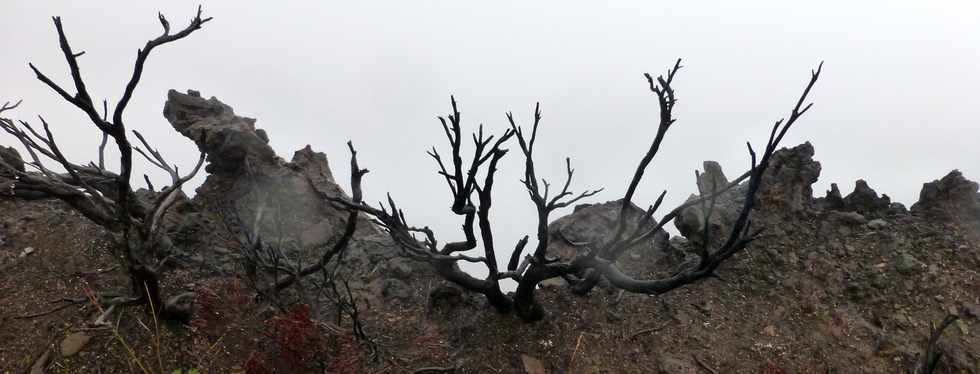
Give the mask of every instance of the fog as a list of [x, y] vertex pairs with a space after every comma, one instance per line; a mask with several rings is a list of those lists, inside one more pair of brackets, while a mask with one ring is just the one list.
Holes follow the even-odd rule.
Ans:
[[[980, 31], [977, 1], [827, 1], [807, 4], [786, 1], [624, 2], [597, 8], [596, 3], [562, 1], [512, 2], [289, 1], [283, 2], [207, 1], [203, 13], [216, 18], [189, 38], [155, 49], [126, 117], [129, 126], [144, 133], [172, 162], [189, 168], [196, 161], [195, 146], [172, 130], [161, 114], [167, 89], [197, 89], [206, 97], [215, 96], [268, 131], [272, 146], [286, 159], [307, 143], [327, 154], [339, 182], [346, 188], [349, 173], [345, 143], [350, 138], [358, 147], [361, 165], [371, 170], [364, 180], [367, 201], [377, 201], [390, 191], [414, 225], [430, 225], [442, 241], [462, 238], [459, 219], [449, 213], [450, 194], [425, 151], [434, 145], [448, 152], [437, 116], [448, 114], [450, 94], [458, 98], [465, 128], [504, 131], [507, 110], [528, 125], [535, 102], [540, 102], [544, 114], [537, 151], [538, 174], [554, 181], [564, 177], [564, 157], [573, 157], [573, 191], [606, 187], [591, 203], [620, 198], [632, 172], [656, 131], [658, 109], [642, 73], [662, 73], [679, 57], [685, 61], [675, 81], [678, 119], [635, 197], [638, 205], [650, 204], [663, 189], [668, 190], [665, 206], [679, 205], [695, 189], [693, 171], [705, 160], [718, 160], [732, 177], [749, 166], [744, 142], [762, 145], [773, 121], [787, 115], [816, 64], [825, 60], [824, 72], [811, 97], [815, 105], [783, 141], [786, 146], [812, 141], [824, 170], [813, 191], [819, 196], [835, 181], [847, 195], [858, 178], [908, 206], [916, 200], [921, 185], [958, 167], [969, 179], [980, 179], [980, 148], [976, 144], [980, 114]], [[27, 66], [29, 60], [58, 82], [71, 83], [50, 16], [61, 15], [74, 50], [87, 52], [79, 60], [93, 98], [117, 100], [132, 70], [136, 49], [162, 31], [155, 14], [162, 10], [175, 29], [185, 26], [196, 10], [197, 2], [72, 1], [4, 0], [3, 6], [0, 102], [25, 100], [13, 116], [28, 120], [44, 114], [69, 157], [79, 161], [95, 159], [99, 135], [84, 116], [35, 79]], [[535, 213], [519, 181], [523, 163], [513, 143], [497, 177], [493, 218], [500, 247], [534, 232]], [[144, 168], [159, 186], [167, 181], [165, 174]], [[0, 145], [14, 145], [14, 138], [0, 135]]]

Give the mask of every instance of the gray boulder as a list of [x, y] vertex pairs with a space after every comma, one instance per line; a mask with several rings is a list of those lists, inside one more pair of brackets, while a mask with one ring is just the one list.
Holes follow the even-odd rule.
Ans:
[[968, 219], [973, 220], [980, 219], [980, 195], [978, 195], [978, 183], [967, 179], [956, 169], [940, 179], [924, 184], [920, 193], [919, 200], [911, 207], [911, 212], [916, 215], [943, 220], [960, 219]]
[[[25, 171], [25, 164], [20, 155], [16, 149], [12, 147], [8, 147], [0, 146], [0, 160], [14, 168], [16, 170], [21, 172]], [[0, 175], [2, 175], [6, 172], [0, 167]]]
[[[573, 213], [553, 221], [548, 227], [549, 237], [549, 254], [568, 260], [587, 248], [597, 248], [611, 240], [614, 234], [621, 207], [621, 200], [595, 204], [581, 204], [575, 207]], [[636, 248], [620, 257], [620, 263], [625, 271], [644, 271], [652, 269], [655, 263], [669, 253], [668, 235], [663, 229], [657, 231], [647, 243]], [[633, 232], [638, 226], [640, 217], [644, 214], [644, 210], [631, 203], [626, 212], [627, 233]]]
[[163, 115], [178, 132], [194, 141], [199, 147], [208, 153], [208, 164], [205, 170], [211, 173], [242, 173], [246, 167], [270, 164], [275, 162], [275, 152], [268, 144], [268, 138], [262, 131], [255, 128], [255, 119], [237, 116], [231, 107], [222, 103], [215, 98], [203, 99], [199, 92], [191, 90], [185, 95], [174, 90], [170, 90], [164, 108]]
[[[268, 144], [268, 134], [254, 126], [256, 120], [236, 115], [231, 107], [213, 97], [205, 101], [196, 90], [184, 94], [171, 90], [164, 108], [164, 115], [175, 129], [208, 152], [207, 178], [199, 188], [193, 202], [203, 215], [213, 217], [237, 217], [239, 224], [268, 243], [281, 243], [281, 248], [290, 259], [307, 263], [315, 260], [325, 247], [331, 245], [340, 238], [350, 213], [326, 201], [325, 196], [349, 197], [334, 180], [326, 155], [307, 146], [295, 152], [289, 163], [279, 157]], [[363, 216], [359, 216], [358, 229], [344, 258], [357, 274], [369, 274], [376, 262], [396, 256], [398, 252], [391, 240]], [[398, 266], [400, 271], [410, 273], [410, 265], [403, 263]]]
[[[756, 218], [760, 215], [774, 218], [801, 213], [813, 208], [812, 185], [818, 178], [821, 168], [820, 162], [813, 160], [814, 150], [811, 144], [808, 142], [791, 148], [782, 148], [774, 153], [769, 167], [763, 177], [762, 184], [756, 198]], [[719, 195], [708, 221], [708, 231], [712, 242], [720, 245], [729, 234], [743, 207], [748, 186], [746, 181]], [[705, 215], [700, 204], [696, 204], [681, 211], [675, 222], [678, 231], [694, 245], [701, 245], [704, 241], [704, 221]], [[699, 179], [706, 194], [711, 192], [710, 183], [714, 182], [718, 187], [728, 183], [717, 162], [708, 161], [703, 164], [705, 170]], [[697, 199], [698, 195], [691, 195], [686, 202], [691, 202]]]
[[775, 212], [798, 213], [813, 207], [812, 184], [818, 180], [821, 170], [821, 164], [813, 159], [815, 152], [811, 143], [806, 142], [791, 148], [784, 148], [776, 151], [764, 176], [757, 199], [760, 208]]

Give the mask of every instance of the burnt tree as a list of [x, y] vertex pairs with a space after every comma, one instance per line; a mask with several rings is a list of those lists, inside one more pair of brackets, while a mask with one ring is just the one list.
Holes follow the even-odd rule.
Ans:
[[[148, 57], [155, 48], [187, 37], [212, 19], [202, 17], [199, 6], [196, 15], [184, 29], [171, 33], [170, 22], [161, 14], [157, 15], [164, 33], [148, 42], [137, 52], [132, 74], [111, 113], [108, 101], [104, 99], [99, 109], [88, 90], [79, 65], [79, 59], [86, 52], [72, 50], [59, 16], [53, 18], [61, 50], [67, 63], [75, 92], [71, 93], [39, 70], [32, 62], [29, 66], [39, 80], [86, 115], [102, 139], [98, 149], [98, 161], [86, 164], [71, 162], [60, 149], [47, 121], [39, 116], [42, 132], [27, 122], [0, 118], [0, 127], [19, 141], [30, 157], [29, 166], [36, 171], [19, 170], [0, 159], [0, 169], [13, 176], [11, 190], [14, 195], [48, 196], [60, 199], [92, 221], [114, 234], [116, 241], [113, 253], [129, 276], [133, 295], [128, 297], [102, 298], [99, 302], [109, 307], [106, 315], [117, 305], [145, 304], [148, 308], [166, 318], [186, 318], [189, 311], [178, 307], [182, 300], [192, 296], [187, 294], [178, 295], [164, 302], [160, 285], [161, 270], [169, 257], [169, 249], [163, 218], [176, 201], [183, 185], [197, 173], [206, 158], [203, 149], [196, 164], [189, 173], [181, 175], [177, 166], [169, 164], [160, 152], [152, 147], [139, 132], [131, 130], [139, 144], [134, 146], [124, 119], [125, 111], [142, 76]], [[141, 201], [136, 195], [131, 184], [134, 150], [170, 176], [171, 184], [153, 195], [152, 201]], [[119, 171], [109, 170], [105, 165], [106, 144], [111, 139], [119, 153]], [[53, 160], [65, 173], [50, 169], [43, 163], [44, 159]], [[16, 106], [5, 105], [1, 111], [9, 110]], [[144, 176], [150, 189], [149, 179]]]
[[[543, 319], [544, 311], [534, 296], [538, 284], [547, 279], [561, 277], [568, 281], [573, 292], [587, 295], [603, 278], [624, 291], [647, 294], [661, 294], [708, 277], [717, 277], [716, 272], [721, 264], [745, 248], [761, 234], [763, 228], [752, 228], [750, 217], [763, 176], [775, 151], [786, 133], [812, 106], [806, 99], [819, 77], [822, 65], [812, 72], [809, 81], [788, 117], [775, 122], [761, 155], [747, 143], [750, 160], [750, 169], [726, 186], [699, 186], [700, 197], [675, 208], [658, 219], [654, 218], [664, 198], [666, 191], [641, 216], [639, 225], [628, 229], [626, 213], [646, 170], [658, 152], [667, 132], [676, 122], [673, 113], [676, 100], [673, 82], [681, 67], [679, 59], [662, 77], [645, 74], [651, 92], [656, 96], [660, 112], [658, 128], [652, 143], [641, 159], [627, 187], [613, 235], [605, 243], [590, 243], [573, 259], [566, 261], [547, 257], [548, 238], [547, 229], [550, 213], [595, 194], [602, 189], [574, 193], [569, 190], [574, 171], [568, 158], [563, 182], [558, 189], [536, 173], [533, 155], [542, 116], [539, 106], [535, 107], [533, 122], [528, 130], [519, 126], [510, 113], [506, 116], [511, 127], [498, 136], [484, 134], [482, 124], [472, 136], [474, 153], [465, 161], [461, 149], [463, 138], [460, 115], [455, 99], [451, 100], [452, 112], [447, 118], [439, 117], [450, 148], [448, 163], [435, 147], [427, 153], [435, 160], [440, 175], [446, 180], [451, 196], [451, 213], [461, 217], [465, 241], [447, 243], [440, 246], [431, 228], [411, 225], [389, 194], [387, 201], [375, 207], [360, 201], [349, 201], [334, 197], [329, 200], [369, 214], [389, 234], [405, 255], [430, 264], [439, 275], [469, 291], [483, 294], [494, 308], [503, 313], [513, 311], [528, 322]], [[746, 180], [748, 185], [745, 202], [731, 231], [716, 245], [709, 245], [710, 239], [695, 251], [699, 260], [672, 276], [660, 279], [636, 279], [622, 272], [615, 261], [624, 253], [647, 240], [666, 224], [678, 217], [680, 211], [697, 203], [706, 211], [705, 220], [709, 218], [717, 196]], [[498, 269], [498, 254], [489, 217], [492, 201], [492, 190], [498, 162], [508, 152], [502, 145], [515, 138], [525, 161], [523, 184], [537, 212], [536, 245], [528, 254], [523, 254], [529, 237], [519, 240], [510, 254], [506, 270]], [[490, 272], [485, 278], [479, 279], [461, 270], [459, 262], [482, 263]], [[516, 280], [519, 286], [513, 295], [503, 294], [499, 281], [506, 278]], [[459, 253], [477, 248], [482, 245], [483, 256], [472, 256]], [[361, 191], [359, 176], [352, 179], [352, 190]], [[478, 244], [474, 223], [480, 228], [480, 240]]]

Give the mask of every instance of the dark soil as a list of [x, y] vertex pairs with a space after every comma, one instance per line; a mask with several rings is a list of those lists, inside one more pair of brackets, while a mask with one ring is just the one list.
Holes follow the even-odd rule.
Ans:
[[[939, 373], [980, 373], [980, 325], [976, 316], [980, 302], [980, 244], [976, 227], [924, 221], [912, 216], [889, 217], [887, 228], [829, 226], [820, 214], [798, 218], [757, 243], [721, 269], [722, 280], [707, 280], [661, 296], [630, 295], [599, 288], [587, 297], [576, 296], [553, 285], [538, 293], [549, 313], [544, 321], [528, 325], [514, 316], [495, 313], [479, 299], [464, 298], [451, 305], [429, 305], [426, 295], [443, 284], [422, 271], [410, 282], [411, 298], [396, 301], [365, 294], [360, 305], [374, 348], [353, 338], [348, 320], [338, 323], [327, 310], [309, 320], [258, 302], [238, 278], [182, 267], [167, 273], [164, 289], [170, 293], [186, 290], [198, 291], [198, 316], [187, 325], [157, 321], [141, 307], [129, 307], [113, 316], [110, 327], [91, 327], [100, 310], [85, 299], [89, 292], [125, 292], [128, 282], [112, 258], [107, 234], [55, 200], [24, 201], [0, 199], [0, 367], [6, 373], [26, 372], [47, 354], [47, 373], [163, 373], [194, 368], [207, 373], [282, 372], [410, 373], [424, 367], [462, 373], [524, 373], [522, 354], [538, 359], [549, 373], [900, 373], [922, 350], [931, 325], [953, 311], [962, 317], [943, 334], [945, 353]], [[62, 358], [58, 346], [66, 336], [80, 332], [92, 337], [79, 354]], [[34, 252], [20, 256], [28, 246]]]

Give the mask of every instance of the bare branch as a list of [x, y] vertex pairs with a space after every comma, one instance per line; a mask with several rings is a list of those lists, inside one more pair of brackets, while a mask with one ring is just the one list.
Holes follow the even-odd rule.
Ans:
[[[596, 269], [614, 285], [632, 292], [660, 294], [707, 277], [716, 277], [715, 271], [720, 264], [746, 247], [761, 234], [761, 229], [750, 231], [749, 216], [755, 204], [755, 196], [761, 187], [762, 177], [768, 166], [770, 160], [785, 132], [799, 118], [803, 111], [798, 109], [819, 76], [819, 69], [814, 72], [789, 120], [784, 122], [778, 120], [770, 135], [766, 149], [761, 158], [756, 165], [756, 154], [749, 145], [749, 150], [753, 166], [750, 171], [719, 191], [714, 185], [712, 194], [705, 195], [699, 183], [699, 189], [702, 193], [700, 198], [682, 205], [663, 218], [653, 229], [641, 234], [632, 236], [629, 240], [615, 243], [607, 258], [588, 258], [581, 260], [582, 266]], [[711, 210], [718, 195], [734, 186], [748, 176], [748, 183], [744, 204], [725, 242], [717, 250], [709, 252], [706, 243], [699, 253], [700, 261], [695, 267], [685, 270], [669, 278], [652, 280], [637, 280], [622, 273], [612, 262], [627, 249], [638, 243], [637, 239], [646, 238], [667, 223], [675, 218], [681, 209], [696, 203], [704, 206], [705, 201], [712, 203], [705, 213], [705, 227], [707, 231]]]

